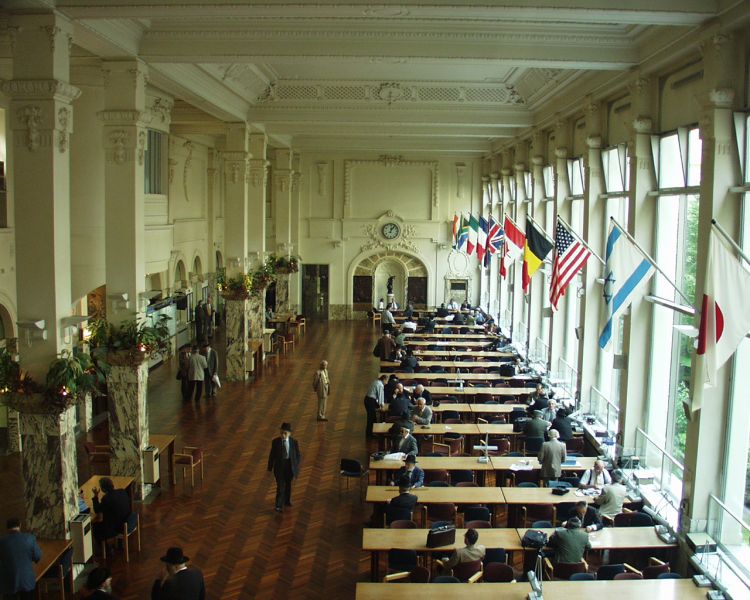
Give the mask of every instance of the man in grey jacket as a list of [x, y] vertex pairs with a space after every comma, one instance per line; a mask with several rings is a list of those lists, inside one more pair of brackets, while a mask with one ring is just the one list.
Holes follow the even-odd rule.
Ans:
[[549, 441], [543, 443], [540, 449], [537, 457], [541, 465], [540, 478], [545, 482], [551, 479], [558, 479], [562, 473], [561, 465], [566, 458], [566, 448], [565, 444], [559, 441], [559, 435], [558, 431], [551, 428], [548, 432]]
[[201, 398], [205, 373], [208, 367], [205, 357], [199, 353], [198, 345], [194, 345], [192, 349], [188, 365], [188, 374], [190, 397], [192, 397], [195, 390], [195, 401], [199, 402]]
[[415, 408], [414, 409], [412, 415], [412, 419], [416, 424], [423, 425], [430, 425], [433, 413], [431, 407], [426, 405], [426, 401], [424, 397], [419, 397]]

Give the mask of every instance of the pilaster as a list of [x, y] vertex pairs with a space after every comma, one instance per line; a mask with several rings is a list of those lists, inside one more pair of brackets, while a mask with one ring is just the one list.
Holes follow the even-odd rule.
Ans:
[[238, 300], [226, 299], [225, 304], [226, 338], [226, 376], [228, 381], [245, 381], [249, 370], [248, 357], [249, 328], [247, 315], [248, 309], [248, 300]]
[[[534, 349], [534, 340], [542, 335], [543, 308], [548, 303], [547, 299], [549, 287], [544, 275], [541, 271], [532, 279], [529, 298], [528, 315], [528, 344], [530, 349]], [[546, 209], [543, 201], [544, 195], [543, 171], [544, 161], [542, 154], [536, 154], [531, 158], [532, 169], [533, 195], [529, 207], [535, 219], [543, 226], [546, 221]], [[535, 150], [540, 149], [535, 144]]]
[[232, 123], [227, 125], [227, 136], [226, 149], [223, 153], [225, 185], [225, 244], [227, 275], [230, 276], [247, 270], [249, 216], [248, 211], [248, 185], [250, 177], [249, 161], [252, 155], [248, 152], [247, 127], [245, 123]]

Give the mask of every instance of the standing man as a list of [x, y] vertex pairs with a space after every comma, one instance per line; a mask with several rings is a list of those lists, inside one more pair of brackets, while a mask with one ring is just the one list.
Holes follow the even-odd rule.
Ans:
[[373, 426], [377, 418], [377, 410], [383, 407], [384, 403], [384, 386], [388, 376], [382, 375], [371, 384], [366, 393], [364, 400], [364, 404], [367, 416], [366, 437], [372, 437], [373, 433]]
[[205, 307], [205, 312], [206, 320], [205, 325], [206, 337], [207, 339], [213, 337], [214, 317], [214, 309], [211, 295], [209, 295], [206, 302]]
[[207, 398], [213, 398], [216, 394], [216, 384], [213, 378], [218, 374], [218, 355], [208, 342], [204, 344], [203, 350], [204, 348], [203, 354], [206, 360], [207, 366], [204, 372], [204, 379]]
[[205, 325], [205, 310], [203, 306], [203, 302], [201, 299], [196, 306], [194, 310], [195, 336], [197, 344], [200, 344], [203, 338], [204, 331]]
[[202, 394], [203, 382], [205, 378], [205, 372], [208, 367], [206, 358], [200, 354], [197, 345], [193, 346], [189, 361], [188, 370], [190, 397], [192, 397], [195, 390], [195, 401], [199, 402]]
[[374, 349], [373, 354], [382, 360], [385, 361], [393, 360], [396, 350], [396, 344], [392, 338], [389, 330], [384, 330], [382, 337], [378, 341]]
[[395, 327], [396, 323], [395, 319], [390, 310], [387, 308], [381, 313], [381, 324], [383, 332], [392, 330]]
[[292, 428], [290, 423], [284, 421], [280, 428], [280, 437], [275, 438], [272, 443], [268, 461], [268, 471], [274, 473], [277, 485], [275, 508], [276, 512], [282, 512], [283, 505], [292, 506], [291, 497], [292, 480], [298, 475], [301, 456], [297, 440], [291, 437]]
[[181, 393], [183, 401], [190, 401], [191, 395], [189, 380], [189, 373], [190, 351], [187, 346], [185, 346], [179, 350], [178, 365], [178, 374], [177, 376], [181, 383]]
[[20, 528], [21, 523], [19, 518], [8, 518], [7, 523], [8, 534], [0, 540], [0, 594], [2, 598], [25, 600], [33, 600], [36, 596], [35, 592], [36, 582], [32, 562], [39, 562], [42, 556], [41, 550], [34, 535], [29, 533], [22, 533]]
[[549, 441], [543, 443], [540, 449], [537, 457], [541, 465], [540, 479], [545, 482], [558, 479], [562, 474], [561, 466], [567, 457], [565, 444], [559, 441], [559, 432], [551, 428], [548, 432]]
[[326, 360], [322, 360], [320, 364], [319, 368], [316, 372], [314, 377], [312, 386], [317, 395], [318, 401], [318, 410], [317, 421], [327, 421], [326, 415], [326, 408], [327, 400], [330, 390], [330, 381], [327, 368], [328, 364]]
[[152, 600], [205, 600], [205, 585], [203, 575], [199, 569], [187, 566], [189, 558], [183, 554], [182, 547], [172, 547], [167, 550], [167, 554], [160, 559], [164, 565], [165, 570], [161, 578], [155, 581], [152, 588]]

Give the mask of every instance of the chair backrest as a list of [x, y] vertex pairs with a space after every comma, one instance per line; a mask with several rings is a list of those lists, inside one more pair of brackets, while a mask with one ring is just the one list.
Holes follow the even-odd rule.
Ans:
[[450, 487], [449, 483], [444, 481], [432, 481], [427, 484], [427, 487]]
[[411, 572], [409, 577], [411, 583], [430, 583], [430, 571], [425, 567], [420, 566], [416, 566]]
[[492, 528], [492, 524], [487, 520], [472, 520], [464, 522], [464, 527], [468, 529], [488, 529]]
[[670, 564], [659, 564], [657, 565], [650, 565], [646, 567], [642, 570], [643, 578], [646, 579], [656, 579], [661, 574], [670, 572]]
[[573, 573], [568, 580], [573, 581], [593, 581], [596, 579], [594, 574], [590, 573]]
[[481, 520], [482, 521], [490, 521], [491, 512], [487, 507], [479, 506], [468, 506], [463, 509], [464, 520], [467, 521]]
[[452, 504], [427, 504], [427, 518], [431, 521], [445, 521], [454, 522], [456, 515], [456, 506]]
[[134, 512], [131, 512], [126, 519], [125, 522], [127, 525], [127, 533], [129, 534], [134, 532], [137, 527], [138, 523], [138, 513]]
[[540, 437], [527, 437], [524, 441], [524, 449], [527, 454], [532, 453], [538, 453], [541, 447], [544, 442], [544, 438]]
[[515, 579], [513, 568], [509, 565], [503, 562], [492, 562], [485, 564], [482, 578], [484, 582], [504, 583], [511, 582]]
[[640, 580], [644, 577], [639, 573], [627, 572], [623, 572], [625, 573], [620, 573], [614, 576], [613, 580]]
[[445, 410], [442, 414], [443, 419], [442, 419], [444, 423], [445, 423], [447, 419], [460, 419], [460, 414], [458, 411], [452, 410]]
[[410, 571], [417, 566], [417, 554], [415, 550], [395, 549], [391, 549], [388, 553], [388, 565], [390, 569], [399, 570], [406, 570]]
[[536, 485], [538, 485], [540, 472], [537, 468], [533, 470], [521, 470], [513, 472], [515, 484], [519, 487], [521, 483], [528, 482], [532, 482]]
[[580, 483], [580, 477], [567, 476], [565, 477], [561, 477], [558, 481], [567, 483], [572, 487], [573, 487], [577, 488]]
[[613, 564], [609, 565], [602, 565], [597, 571], [597, 580], [613, 580], [616, 574], [617, 575], [625, 572], [625, 568], [623, 564]]
[[653, 526], [653, 520], [648, 514], [640, 512], [631, 512], [627, 513], [621, 513], [614, 516], [614, 523], [615, 527], [638, 527]]
[[359, 460], [347, 458], [342, 458], [340, 464], [340, 470], [345, 473], [358, 474], [362, 474], [362, 466]]
[[542, 520], [538, 520], [540, 521], [536, 521], [532, 522], [531, 527], [533, 529], [539, 529], [552, 528], [553, 526], [551, 522]]
[[432, 583], [461, 583], [461, 580], [453, 576], [443, 575], [436, 577], [432, 579]]
[[386, 519], [386, 523], [390, 526], [394, 521], [405, 520], [412, 521], [412, 512], [408, 508], [400, 507], [393, 507], [389, 505], [385, 509]]
[[517, 487], [522, 488], [537, 488], [538, 486], [536, 483], [532, 482], [522, 482], [517, 485]]
[[474, 482], [474, 472], [471, 470], [454, 470], [450, 472], [450, 481], [454, 486], [460, 482]]
[[474, 561], [460, 563], [453, 567], [453, 576], [462, 581], [466, 581], [476, 573], [482, 570], [482, 560], [476, 560]]
[[449, 475], [447, 470], [426, 470], [425, 473], [425, 482], [429, 484], [430, 482], [439, 481], [448, 483], [449, 479]]
[[471, 481], [467, 481], [465, 482], [460, 482], [456, 483], [455, 487], [481, 487], [475, 482]]
[[568, 580], [575, 573], [582, 573], [587, 571], [586, 563], [582, 562], [576, 563], [558, 563], [554, 564], [554, 576], [559, 579]]
[[499, 563], [507, 563], [507, 554], [505, 548], [486, 548], [484, 560], [485, 565], [492, 562]]
[[417, 524], [413, 520], [409, 519], [399, 519], [391, 521], [390, 525], [390, 529], [417, 529]]
[[671, 572], [665, 572], [667, 573], [662, 573], [657, 576], [656, 579], [680, 579], [682, 578], [680, 574]]

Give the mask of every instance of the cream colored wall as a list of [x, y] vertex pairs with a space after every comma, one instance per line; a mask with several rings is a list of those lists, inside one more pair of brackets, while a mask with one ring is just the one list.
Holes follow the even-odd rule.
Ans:
[[104, 152], [102, 142], [102, 124], [96, 113], [104, 109], [104, 92], [102, 87], [80, 85], [81, 95], [73, 104], [74, 118], [74, 131], [71, 137], [71, 250], [71, 293], [73, 302], [105, 283], [105, 228], [104, 224], [105, 212]]
[[[352, 305], [351, 277], [354, 267], [364, 258], [388, 247], [418, 257], [428, 269], [428, 304], [442, 303], [449, 261], [452, 217], [457, 210], [480, 212], [481, 208], [480, 178], [481, 160], [464, 157], [435, 157], [420, 155], [404, 155], [401, 160], [382, 160], [376, 155], [346, 155], [307, 153], [301, 156], [302, 180], [300, 202], [300, 253], [305, 264], [330, 264], [329, 302], [331, 306]], [[473, 302], [477, 301], [479, 293], [477, 262], [473, 257], [456, 275], [471, 277], [470, 291]], [[379, 232], [383, 223], [392, 221], [398, 223], [402, 230], [402, 238], [391, 243], [383, 240]], [[331, 315], [340, 319], [343, 308], [332, 308]], [[460, 189], [457, 162], [464, 166]]]

